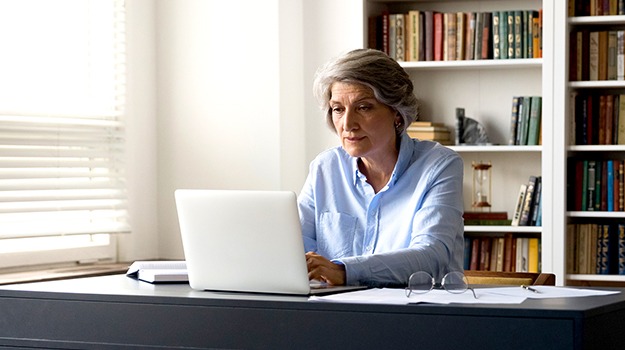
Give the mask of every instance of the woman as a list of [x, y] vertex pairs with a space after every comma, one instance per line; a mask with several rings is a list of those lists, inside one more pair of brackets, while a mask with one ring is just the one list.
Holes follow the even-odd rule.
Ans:
[[307, 179], [298, 200], [310, 279], [321, 280], [333, 285], [360, 284], [375, 286], [404, 285], [413, 272], [426, 271], [438, 280], [449, 271], [462, 271], [463, 243], [462, 197], [463, 163], [457, 154], [435, 142], [414, 140], [406, 134], [406, 129], [417, 117], [418, 105], [410, 78], [403, 68], [385, 54], [377, 50], [359, 49], [350, 52], [328, 63], [317, 72], [314, 84], [314, 92], [326, 114], [328, 123], [340, 139], [341, 146], [324, 151], [312, 161]]

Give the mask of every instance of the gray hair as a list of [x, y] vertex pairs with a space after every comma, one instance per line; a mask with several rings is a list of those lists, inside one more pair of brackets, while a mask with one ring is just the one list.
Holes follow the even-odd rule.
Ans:
[[414, 87], [409, 75], [397, 62], [381, 51], [370, 49], [358, 49], [349, 52], [328, 62], [317, 71], [313, 86], [313, 92], [320, 105], [321, 109], [326, 111], [327, 124], [333, 129], [332, 112], [329, 104], [332, 84], [336, 82], [357, 83], [370, 87], [378, 101], [396, 110], [402, 116], [402, 122], [397, 131], [398, 135], [404, 133], [409, 125], [418, 118], [419, 103], [414, 93]]

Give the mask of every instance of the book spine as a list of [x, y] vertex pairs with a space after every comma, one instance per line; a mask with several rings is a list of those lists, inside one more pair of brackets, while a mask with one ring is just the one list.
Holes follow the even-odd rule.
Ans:
[[492, 14], [492, 28], [493, 46], [492, 44], [493, 52], [493, 59], [501, 59], [500, 50], [501, 43], [500, 28], [499, 20], [500, 18], [500, 12], [495, 10]]
[[582, 190], [581, 188], [582, 196], [581, 207], [581, 211], [587, 211], [588, 205], [588, 193], [589, 169], [588, 167], [589, 163], [587, 160], [583, 160], [585, 161], [582, 161], [583, 167]]
[[511, 226], [519, 226], [521, 215], [523, 208], [524, 200], [527, 188], [527, 184], [521, 184], [519, 190], [515, 207], [515, 209], [511, 224]]
[[531, 108], [531, 97], [524, 97], [522, 101], [522, 107], [519, 111], [519, 121], [517, 131], [517, 145], [527, 145], [529, 125], [529, 121]]
[[526, 190], [523, 207], [519, 221], [519, 226], [528, 226], [531, 215], [531, 209], [534, 202], [534, 193], [536, 188], [537, 176], [530, 176]]
[[390, 14], [387, 10], [382, 13], [382, 46], [383, 52], [384, 52], [388, 55], [390, 55], [390, 48], [389, 37], [390, 23], [389, 25], [390, 18]]
[[518, 121], [519, 111], [519, 107], [520, 97], [516, 96], [515, 95], [512, 99], [512, 105], [510, 125], [510, 134], [508, 144], [511, 145], [515, 145], [516, 143], [516, 130]]
[[617, 30], [616, 34], [617, 36], [616, 42], [617, 48], [617, 57], [616, 59], [617, 73], [616, 80], [625, 80], [625, 30]]
[[508, 22], [507, 17], [508, 11], [499, 11], [499, 31], [500, 39], [499, 43], [500, 53], [500, 59], [508, 59]]
[[607, 57], [607, 80], [617, 80], [617, 31], [608, 31]]
[[596, 274], [607, 274], [610, 272], [609, 269], [609, 228], [605, 225], [599, 225], [598, 229], [597, 250], [597, 265]]
[[388, 19], [388, 48], [389, 52], [388, 54], [391, 58], [396, 59], [397, 55], [397, 36], [395, 14], [389, 14]]
[[617, 253], [618, 259], [618, 275], [625, 275], [625, 224], [618, 224], [617, 235], [618, 249]]
[[619, 203], [618, 205], [619, 211], [625, 211], [625, 161], [620, 161], [619, 164], [618, 176], [619, 186]]
[[425, 50], [425, 42], [426, 38], [425, 27], [425, 16], [424, 12], [420, 11], [418, 15], [418, 36], [417, 40], [418, 46], [418, 60], [420, 61], [424, 61], [426, 60], [425, 55], [426, 55]]
[[465, 236], [464, 239], [464, 252], [463, 269], [468, 271], [471, 267], [471, 238]]
[[542, 187], [542, 177], [538, 176], [537, 179], [534, 197], [534, 203], [532, 204], [531, 215], [529, 223], [530, 226], [538, 226], [538, 218], [540, 214], [541, 209]]
[[474, 58], [475, 43], [476, 21], [476, 12], [470, 12], [466, 14], [466, 21], [467, 21], [466, 25], [465, 36], [465, 43], [464, 60], [473, 60]]
[[599, 32], [594, 31], [589, 33], [589, 80], [594, 81], [599, 80]]
[[456, 108], [456, 115], [455, 136], [455, 145], [459, 145], [463, 144], [464, 125], [464, 121], [465, 117], [463, 108]]
[[466, 32], [466, 14], [462, 12], [456, 12], [456, 31], [455, 60], [465, 60], [465, 50], [466, 40], [465, 36]]
[[432, 11], [425, 11], [424, 13], [425, 23], [424, 27], [425, 45], [425, 61], [434, 61], [434, 34], [433, 36], [434, 31], [433, 16], [434, 15]]
[[522, 24], [523, 28], [523, 39], [522, 37], [523, 43], [523, 58], [533, 58], [532, 47], [532, 11], [523, 11], [523, 20]]
[[405, 61], [406, 52], [405, 49], [405, 14], [398, 14], [395, 16], [396, 26], [396, 61]]
[[406, 42], [405, 47], [405, 54], [406, 52], [405, 61], [416, 61], [416, 50], [417, 46], [416, 45], [416, 25], [415, 12], [410, 10], [406, 17], [406, 22], [405, 26], [406, 30], [405, 38]]
[[540, 49], [539, 51], [541, 37], [540, 28], [540, 22], [539, 24], [540, 19], [538, 16], [538, 12], [534, 11], [533, 13], [532, 20], [532, 57], [535, 58], [540, 58]]
[[612, 159], [605, 162], [607, 171], [606, 178], [606, 183], [604, 187], [606, 188], [606, 199], [605, 197], [606, 205], [606, 211], [614, 211], [614, 182], [613, 163]]
[[522, 11], [514, 11], [513, 13], [514, 19], [513, 17], [514, 23], [514, 36], [513, 57], [518, 59], [523, 57], [524, 48], [523, 41], [523, 15]]
[[528, 238], [528, 272], [533, 273], [539, 273], [539, 250], [540, 240], [537, 238]]
[[515, 11], [507, 11], [507, 18], [506, 16], [507, 24], [507, 59], [511, 59], [515, 58], [515, 48], [516, 44], [515, 37]]
[[491, 39], [491, 35], [494, 29], [494, 25], [491, 30], [491, 26], [493, 15], [489, 12], [483, 14], [483, 20], [482, 43], [482, 53], [481, 58], [484, 59], [494, 58], [492, 54], [494, 45], [493, 44], [493, 39]]
[[538, 145], [541, 143], [539, 139], [540, 132], [541, 126], [541, 116], [542, 98], [539, 96], [532, 96], [531, 99], [528, 134], [527, 145]]
[[598, 59], [598, 80], [608, 80], [608, 31], [599, 31], [599, 36]]
[[481, 245], [480, 242], [480, 238], [476, 237], [472, 238], [471, 259], [470, 266], [470, 270], [478, 270], [479, 266], [480, 258], [480, 249]]
[[444, 14], [439, 12], [433, 13], [434, 36], [433, 40], [434, 54], [434, 61], [442, 61], [444, 57], [443, 54], [443, 36]]
[[586, 206], [587, 211], [595, 211], [595, 194], [596, 172], [596, 161], [591, 160], [588, 161], [587, 192], [587, 208]]
[[457, 18], [456, 13], [446, 13], [445, 32], [446, 30], [446, 45], [444, 45], [446, 49], [445, 60], [452, 61], [456, 60], [456, 52], [457, 30]]
[[483, 29], [484, 13], [478, 12], [475, 15], [475, 23], [473, 45], [473, 59], [476, 60], [482, 59], [482, 55], [483, 33]]

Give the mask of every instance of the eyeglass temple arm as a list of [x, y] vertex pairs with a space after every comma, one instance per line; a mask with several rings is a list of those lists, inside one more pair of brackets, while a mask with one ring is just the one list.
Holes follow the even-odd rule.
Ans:
[[478, 298], [473, 288], [470, 287], [466, 288], [472, 292], [475, 299], [479, 299]]

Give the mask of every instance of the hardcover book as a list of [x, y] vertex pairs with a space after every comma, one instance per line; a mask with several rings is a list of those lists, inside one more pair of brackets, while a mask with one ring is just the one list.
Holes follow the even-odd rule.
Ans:
[[521, 101], [523, 97], [517, 96], [512, 97], [512, 106], [510, 124], [510, 134], [508, 144], [511, 145], [516, 145], [516, 130], [519, 117], [519, 106]]
[[493, 52], [493, 59], [501, 59], [500, 50], [501, 43], [500, 45], [501, 37], [500, 39], [499, 11], [494, 11], [496, 12], [492, 12], [492, 27], [493, 46], [492, 44]]
[[537, 181], [538, 181], [536, 176], [530, 176], [526, 190], [523, 207], [519, 221], [519, 226], [528, 226], [529, 224], [532, 213], [531, 212], [534, 201], [536, 185]]
[[519, 191], [516, 202], [514, 215], [513, 216], [511, 224], [513, 226], [519, 226], [520, 221], [524, 203], [524, 200], [527, 188], [527, 184], [521, 184], [519, 190]]
[[537, 145], [541, 144], [539, 137], [541, 128], [541, 118], [542, 98], [539, 96], [533, 96], [529, 98], [531, 99], [529, 121], [528, 132], [527, 145]]
[[444, 18], [443, 13], [437, 12], [433, 13], [433, 18], [434, 34], [433, 38], [434, 60], [437, 61], [442, 61], [444, 58], [443, 40], [444, 34], [443, 35], [444, 29], [443, 30], [444, 22]]
[[135, 261], [131, 265], [126, 273], [127, 276], [151, 283], [157, 283], [188, 282], [188, 276], [185, 261]]

